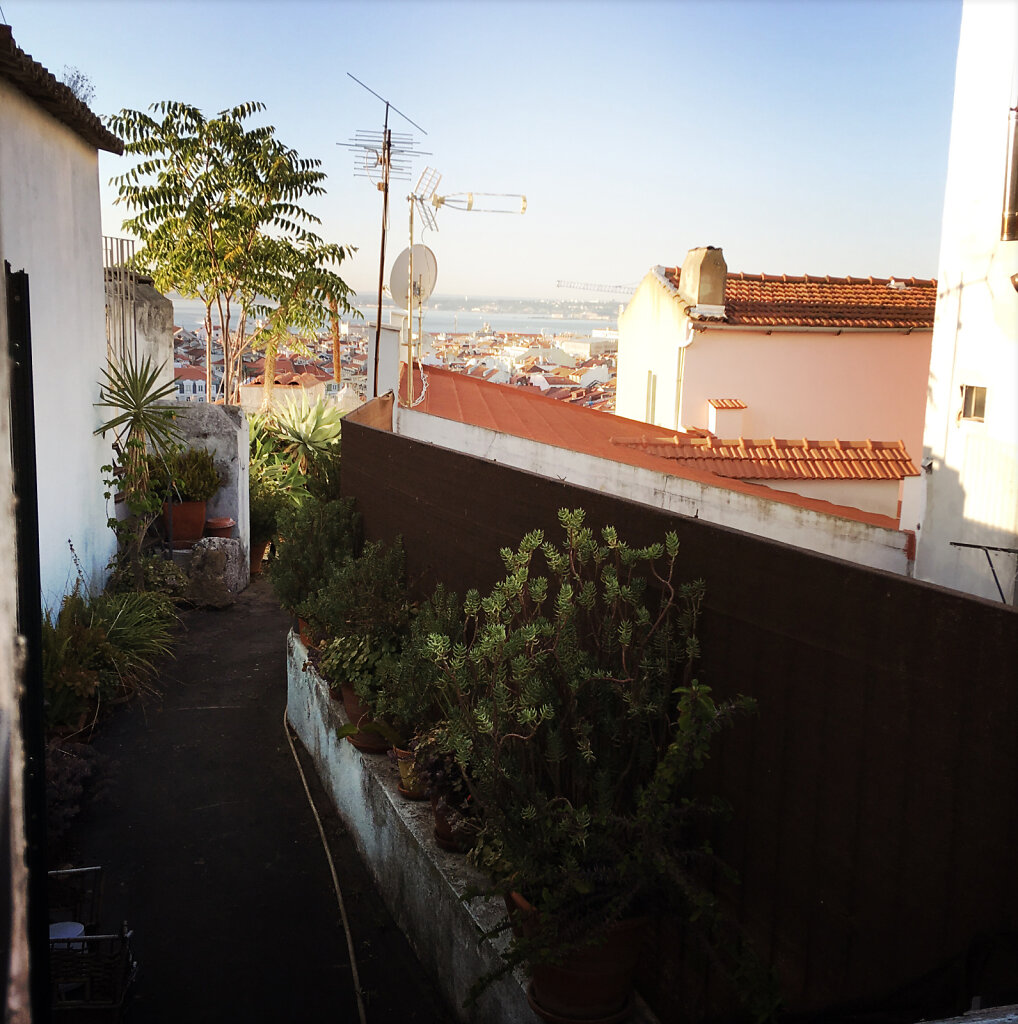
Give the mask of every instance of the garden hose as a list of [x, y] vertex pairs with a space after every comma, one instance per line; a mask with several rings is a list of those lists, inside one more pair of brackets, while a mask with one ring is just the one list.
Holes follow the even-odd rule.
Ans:
[[367, 1024], [366, 1013], [362, 995], [353, 939], [337, 874], [335, 865], [322, 823], [313, 799], [292, 739], [284, 706], [283, 717], [283, 728], [309, 803], [317, 825], [330, 870], [343, 926], [345, 932], [360, 1024]]

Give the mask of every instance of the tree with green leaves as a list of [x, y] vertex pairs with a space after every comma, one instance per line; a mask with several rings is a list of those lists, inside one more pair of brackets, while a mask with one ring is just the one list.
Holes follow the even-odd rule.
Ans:
[[[279, 343], [290, 329], [316, 329], [328, 320], [330, 301], [348, 313], [350, 290], [337, 271], [340, 264], [353, 250], [349, 247], [326, 242], [314, 231], [322, 222], [303, 205], [307, 199], [325, 194], [319, 160], [303, 158], [276, 139], [274, 126], [246, 127], [245, 121], [265, 109], [263, 103], [246, 102], [208, 118], [196, 107], [174, 100], [151, 105], [147, 112], [125, 109], [107, 119], [109, 128], [125, 140], [125, 153], [142, 158], [131, 170], [111, 180], [118, 188], [118, 201], [134, 214], [122, 226], [143, 241], [135, 265], [152, 274], [156, 287], [202, 301], [206, 308], [207, 392], [211, 401], [211, 341], [215, 311], [224, 353], [224, 395], [227, 401], [238, 400], [243, 357], [251, 348]], [[252, 334], [247, 333], [250, 318], [262, 321]]]

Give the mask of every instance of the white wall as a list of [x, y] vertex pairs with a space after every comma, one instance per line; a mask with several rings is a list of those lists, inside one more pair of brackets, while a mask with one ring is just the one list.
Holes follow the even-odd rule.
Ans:
[[393, 429], [399, 434], [492, 461], [674, 512], [869, 566], [906, 575], [912, 573], [907, 551], [908, 539], [904, 533], [821, 512], [604, 459], [395, 406]]
[[[674, 429], [709, 426], [709, 399], [738, 398], [747, 403], [742, 424], [743, 437], [903, 441], [916, 463], [920, 459], [931, 337], [930, 331], [894, 332], [753, 331], [711, 326], [689, 332], [683, 301], [652, 273], [644, 279], [619, 321], [620, 336], [617, 381], [617, 414]], [[648, 373], [653, 374], [654, 402], [647, 400]], [[691, 339], [685, 348], [679, 343]]]
[[924, 411], [931, 340], [931, 331], [870, 333], [776, 332], [711, 329], [694, 332], [692, 342], [685, 351], [685, 369], [679, 422], [686, 427], [708, 427], [708, 401], [712, 398], [739, 398], [748, 404], [743, 417], [743, 437], [763, 437], [892, 441], [903, 440], [917, 467], [922, 449]]
[[44, 606], [55, 607], [77, 578], [67, 542], [72, 542], [90, 583], [98, 584], [115, 549], [115, 538], [108, 526], [100, 467], [110, 459], [110, 440], [92, 436], [104, 414], [97, 408], [99, 373], [106, 360], [104, 296], [97, 152], [75, 133], [0, 80], [0, 256], [29, 275], [34, 364], [41, 549], [42, 599]]
[[[681, 353], [680, 342], [684, 340], [686, 319], [679, 301], [656, 278], [653, 272], [645, 277], [618, 321], [619, 331], [616, 394], [616, 412], [620, 416], [673, 429], [679, 424], [677, 383], [680, 370]], [[727, 394], [708, 397], [735, 397]], [[653, 393], [648, 400], [648, 387]]]
[[[920, 578], [999, 601], [1000, 597], [983, 551], [951, 547], [951, 541], [1017, 548], [1018, 544], [1018, 296], [1009, 278], [1018, 271], [1018, 241], [1000, 242], [1009, 107], [1018, 103], [1018, 4], [969, 1], [963, 7], [941, 242], [938, 295], [925, 422], [925, 456], [929, 461], [924, 517], [919, 534], [916, 570]], [[960, 420], [963, 386], [987, 387], [985, 422]], [[991, 555], [1007, 599], [1014, 603], [1015, 556], [1002, 553]]]

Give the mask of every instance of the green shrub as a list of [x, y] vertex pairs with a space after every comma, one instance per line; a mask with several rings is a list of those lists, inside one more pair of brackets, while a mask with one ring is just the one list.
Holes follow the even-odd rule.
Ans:
[[148, 454], [150, 484], [154, 492], [165, 500], [202, 502], [210, 500], [224, 483], [223, 478], [215, 466], [212, 454], [204, 448], [178, 448], [168, 450], [163, 456]]
[[277, 516], [279, 535], [275, 559], [268, 565], [268, 576], [281, 606], [295, 615], [308, 597], [324, 585], [334, 566], [352, 558], [360, 552], [362, 544], [361, 518], [352, 499], [324, 502], [308, 494], [300, 503], [280, 509]]
[[44, 616], [42, 635], [42, 663], [48, 725], [54, 726], [74, 724], [84, 712], [96, 712], [102, 703], [128, 696], [147, 685], [155, 670], [155, 659], [170, 652], [176, 615], [171, 601], [164, 595], [148, 592], [105, 592], [95, 597], [88, 595], [79, 583], [65, 598], [57, 615]]
[[[699, 652], [696, 628], [704, 591], [703, 582], [677, 582], [677, 536], [643, 548], [630, 547], [609, 527], [598, 538], [584, 524], [583, 510], [559, 512], [565, 539], [557, 545], [535, 530], [517, 548], [502, 551], [508, 575], [485, 597], [470, 591], [465, 602], [467, 642], [433, 633], [431, 651], [446, 680], [441, 693], [448, 713], [437, 732], [465, 777], [482, 825], [470, 858], [488, 873], [494, 893], [518, 891], [539, 908], [541, 925], [536, 936], [513, 938], [506, 953], [506, 970], [527, 961], [544, 962], [597, 938], [610, 923], [630, 914], [668, 908], [706, 925], [697, 932], [714, 950], [723, 919], [710, 886], [711, 872], [721, 867], [694, 824], [721, 809], [719, 803], [694, 797], [690, 781], [707, 758], [713, 736], [750, 702], [742, 698], [719, 703], [693, 673]], [[742, 971], [741, 949], [735, 941], [731, 971]]]

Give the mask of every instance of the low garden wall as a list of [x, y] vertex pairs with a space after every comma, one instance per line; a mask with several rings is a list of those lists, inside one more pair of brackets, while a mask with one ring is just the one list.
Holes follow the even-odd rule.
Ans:
[[[331, 697], [328, 685], [307, 661], [307, 650], [293, 632], [288, 639], [287, 665], [288, 681], [287, 718], [312, 758], [322, 783], [330, 795], [398, 926], [405, 933], [416, 955], [464, 1024], [533, 1024], [536, 1019], [526, 1000], [525, 979], [509, 975], [494, 983], [472, 1008], [463, 1005], [473, 981], [499, 964], [497, 945], [480, 937], [503, 916], [502, 904], [484, 900], [462, 901], [468, 885], [483, 883], [483, 878], [468, 865], [463, 855], [444, 852], [434, 841], [432, 812], [428, 802], [407, 800], [398, 793], [398, 769], [388, 757], [361, 753], [335, 732], [347, 722], [341, 703]], [[657, 1024], [657, 1019], [638, 998], [632, 1024]]]

